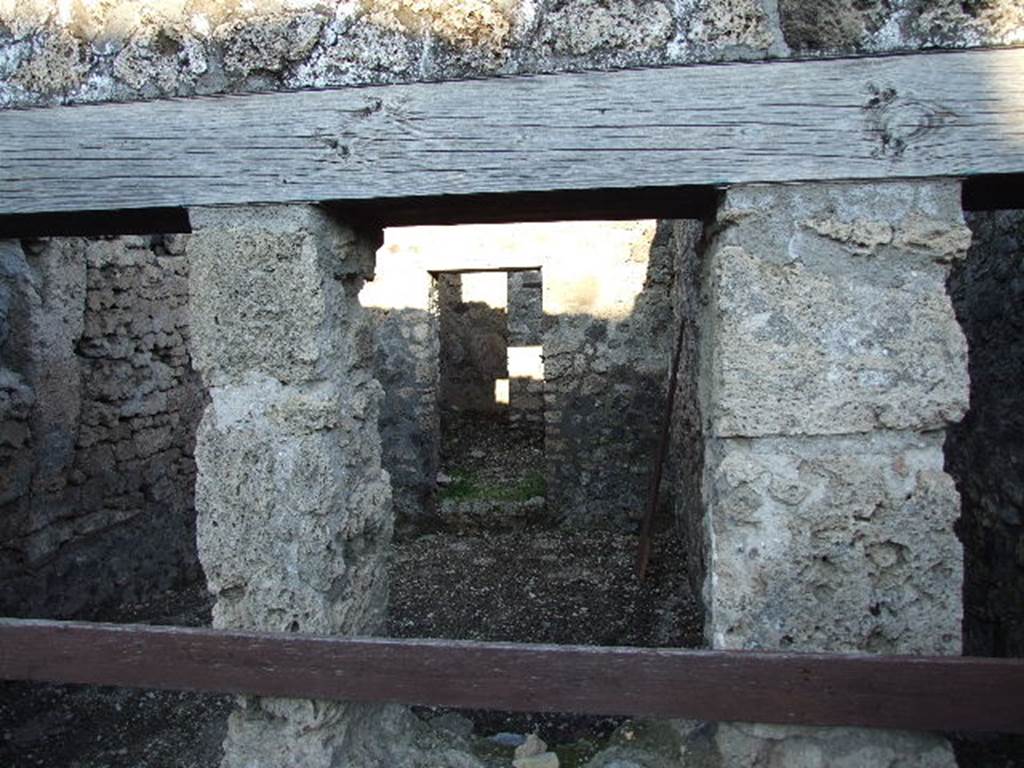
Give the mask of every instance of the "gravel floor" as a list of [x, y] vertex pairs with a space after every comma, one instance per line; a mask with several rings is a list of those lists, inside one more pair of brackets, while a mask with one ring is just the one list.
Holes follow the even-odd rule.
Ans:
[[[701, 644], [701, 615], [678, 565], [683, 561], [679, 540], [668, 531], [656, 538], [651, 568], [643, 584], [634, 576], [637, 536], [605, 531], [569, 532], [549, 528], [475, 535], [431, 534], [407, 541], [395, 548], [388, 633], [396, 637], [426, 637], [571, 644], [697, 647]], [[550, 742], [605, 738], [622, 719], [543, 714], [529, 715], [488, 711], [459, 711], [474, 722], [477, 733], [538, 731]]]

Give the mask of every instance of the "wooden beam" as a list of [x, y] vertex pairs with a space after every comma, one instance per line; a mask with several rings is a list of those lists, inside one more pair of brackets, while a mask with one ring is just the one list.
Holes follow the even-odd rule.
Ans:
[[706, 651], [482, 643], [455, 641], [358, 639], [181, 628], [2, 619], [0, 623], [0, 679], [28, 680], [222, 692], [524, 711], [558, 711], [794, 724], [870, 726], [890, 728], [1024, 732], [1024, 660]]
[[0, 111], [0, 214], [281, 202], [350, 201], [439, 196], [842, 179], [878, 179], [1024, 172], [1024, 49], [992, 49], [846, 59], [744, 63], [550, 75], [99, 105]]

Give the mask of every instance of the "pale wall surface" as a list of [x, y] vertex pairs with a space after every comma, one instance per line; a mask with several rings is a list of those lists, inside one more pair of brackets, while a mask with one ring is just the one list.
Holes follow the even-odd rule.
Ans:
[[[213, 622], [216, 627], [336, 634], [373, 634], [380, 626], [386, 606], [386, 558], [393, 522], [388, 474], [381, 469], [377, 419], [382, 390], [373, 376], [372, 330], [357, 297], [363, 278], [373, 271], [373, 246], [310, 206], [268, 209], [202, 209], [192, 212], [196, 230], [188, 242], [196, 365], [211, 396], [197, 434], [197, 542], [209, 588], [215, 599]], [[361, 751], [380, 708], [333, 702], [245, 698], [231, 715], [222, 766], [230, 768], [294, 765], [330, 767], [340, 764], [373, 764]]]
[[[726, 193], [706, 248], [677, 249], [681, 274], [676, 307], [696, 329], [686, 354], [694, 369], [683, 381], [681, 394], [690, 405], [675, 426], [704, 435], [703, 457], [679, 452], [682, 477], [701, 486], [699, 503], [691, 492], [679, 495], [677, 508], [683, 528], [702, 545], [688, 548], [693, 570], [704, 574], [705, 633], [712, 648], [843, 652], [960, 654], [964, 554], [953, 530], [961, 505], [952, 478], [943, 471], [943, 430], [966, 412], [968, 390], [966, 345], [944, 285], [951, 263], [965, 257], [969, 239], [954, 181], [867, 185], [830, 184], [732, 188]], [[685, 737], [696, 763], [709, 766], [782, 765], [955, 766], [953, 752], [943, 738], [925, 734], [713, 724], [696, 728]]]

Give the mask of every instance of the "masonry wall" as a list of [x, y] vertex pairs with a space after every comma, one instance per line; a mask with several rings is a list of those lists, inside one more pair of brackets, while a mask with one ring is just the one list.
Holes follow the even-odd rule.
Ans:
[[45, 616], [89, 616], [199, 577], [194, 538], [194, 430], [204, 401], [188, 356], [187, 267], [182, 237], [124, 238], [91, 240], [68, 238], [0, 245], [0, 462], [0, 613]]
[[[447, 273], [438, 275], [436, 279], [437, 312], [439, 317], [441, 402], [442, 408], [477, 413], [497, 413], [504, 410], [504, 404], [498, 403], [495, 394], [495, 380], [508, 378], [508, 317], [507, 302], [494, 301], [497, 306], [463, 295], [464, 275]], [[506, 277], [501, 273], [490, 273], [485, 276], [503, 281]]]
[[670, 452], [671, 465], [665, 476], [671, 486], [672, 518], [681, 531], [686, 553], [685, 571], [693, 594], [701, 595], [707, 575], [708, 551], [702, 491], [705, 436], [700, 397], [700, 368], [701, 364], [700, 333], [703, 274], [704, 223], [697, 220], [679, 220], [669, 223], [672, 229], [668, 246], [674, 267], [671, 300], [673, 325], [682, 334], [675, 397], [672, 414]]
[[[543, 275], [540, 269], [509, 272], [507, 276], [508, 311], [508, 345], [513, 348], [511, 355], [526, 351], [522, 358], [525, 368], [529, 368], [533, 352], [539, 348], [541, 355], [539, 370], [518, 370], [514, 367], [509, 372], [509, 419], [514, 424], [533, 428], [544, 427], [544, 392], [542, 348], [544, 328], [543, 295]], [[529, 349], [517, 351], [516, 347], [524, 347]]]
[[[389, 393], [381, 412], [385, 467], [391, 474], [398, 515], [431, 513], [412, 489], [428, 494], [436, 476], [437, 409], [449, 399], [444, 387], [444, 366], [478, 383], [476, 398], [482, 411], [495, 406], [494, 380], [515, 372], [504, 369], [505, 347], [543, 347], [542, 379], [512, 378], [510, 413], [523, 412], [527, 425], [543, 414], [545, 434], [547, 509], [552, 518], [572, 526], [632, 527], [641, 516], [665, 404], [674, 325], [669, 295], [672, 281], [672, 254], [668, 244], [671, 228], [648, 220], [640, 221], [430, 227], [388, 230], [377, 260], [377, 273], [361, 292], [361, 301], [375, 312], [378, 349], [387, 347], [386, 359], [378, 353], [377, 375]], [[455, 269], [507, 272], [509, 291], [503, 309], [472, 300], [457, 313], [445, 303], [471, 296], [446, 284], [456, 280]], [[392, 399], [387, 383], [414, 376], [420, 382], [403, 397]], [[489, 345], [498, 349], [487, 369], [464, 352]], [[441, 371], [420, 338], [433, 338], [431, 327], [440, 335]], [[448, 386], [464, 399], [452, 398], [465, 409], [467, 384], [452, 377]], [[446, 362], [445, 343], [465, 353]], [[417, 413], [404, 419], [394, 409], [405, 408]], [[416, 324], [433, 313], [436, 325]], [[416, 450], [432, 460], [410, 460]], [[430, 300], [432, 274], [439, 274]]]
[[968, 213], [973, 239], [967, 259], [955, 266], [948, 282], [956, 313], [967, 337], [971, 386], [970, 406], [963, 421], [950, 429], [945, 446], [947, 470], [954, 476], [962, 499], [962, 514], [957, 530], [965, 548], [964, 617], [964, 651], [970, 655], [1024, 656], [1024, 389], [1024, 249], [1024, 214], [1020, 210]]
[[[545, 275], [545, 446], [549, 510], [567, 524], [632, 528], [643, 515], [651, 469], [658, 443], [659, 427], [665, 413], [668, 371], [674, 337], [670, 296], [673, 269], [669, 226], [649, 221], [612, 225], [580, 244], [579, 258], [551, 264]], [[593, 241], [603, 237], [603, 248]]]

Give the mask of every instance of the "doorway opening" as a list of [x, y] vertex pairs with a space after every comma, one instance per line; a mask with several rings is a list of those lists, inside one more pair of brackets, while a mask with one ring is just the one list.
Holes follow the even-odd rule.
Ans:
[[[676, 487], [667, 480], [657, 500], [659, 526], [647, 579], [635, 576], [639, 533], [666, 408], [671, 363], [680, 320], [674, 275], [681, 242], [671, 221], [637, 220], [399, 228], [386, 230], [374, 277], [359, 296], [376, 320], [378, 377], [387, 392], [380, 422], [384, 464], [391, 477], [397, 517], [387, 632], [389, 636], [570, 644], [690, 647], [703, 645], [702, 610], [686, 570], [687, 548], [672, 522]], [[539, 731], [561, 744], [608, 736], [619, 720], [572, 716], [478, 711], [466, 713], [478, 734]], [[676, 462], [675, 446], [664, 461]]]

